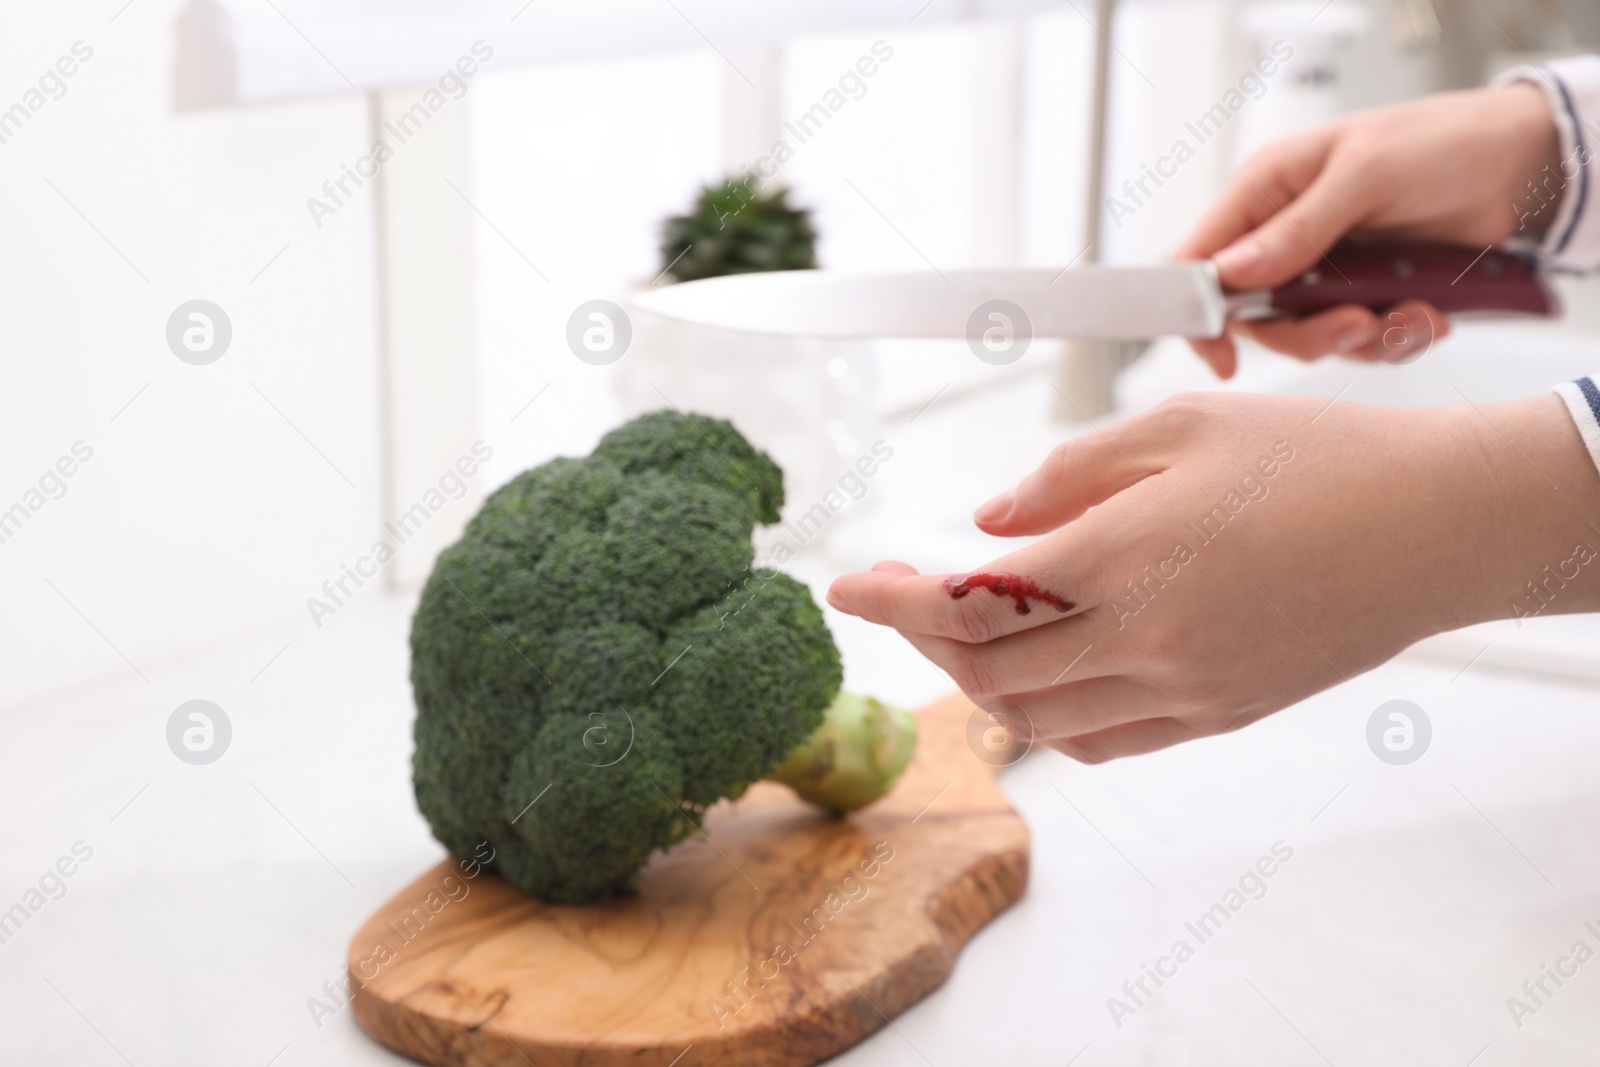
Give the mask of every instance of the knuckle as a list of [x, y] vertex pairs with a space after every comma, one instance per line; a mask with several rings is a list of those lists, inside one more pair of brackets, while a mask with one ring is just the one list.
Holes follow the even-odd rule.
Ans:
[[1265, 176], [1277, 173], [1282, 166], [1293, 158], [1291, 145], [1283, 138], [1251, 152], [1239, 169], [1239, 176], [1234, 179], [1232, 184], [1244, 191], [1250, 189], [1249, 181], [1258, 181]]
[[1174, 443], [1184, 441], [1198, 433], [1207, 420], [1211, 402], [1204, 393], [1181, 393], [1166, 399], [1155, 407], [1108, 431], [1118, 443], [1119, 447], [1146, 453], [1165, 454]]
[[1161, 404], [1154, 412], [1161, 422], [1164, 430], [1182, 432], [1195, 429], [1203, 424], [1216, 412], [1217, 404], [1215, 395], [1199, 392], [1189, 392], [1175, 395]]
[[969, 696], [980, 700], [1001, 695], [997, 673], [984, 655], [976, 649], [963, 647], [952, 653], [947, 671], [960, 689]]
[[1046, 478], [1052, 482], [1069, 482], [1078, 468], [1081, 454], [1081, 448], [1076, 441], [1065, 441], [1052, 448], [1045, 458], [1042, 468]]
[[949, 636], [968, 644], [982, 644], [992, 640], [1000, 634], [999, 624], [996, 618], [984, 609], [974, 607], [957, 610], [951, 618]]
[[1377, 131], [1356, 129], [1342, 139], [1328, 163], [1327, 170], [1343, 178], [1359, 179], [1358, 187], [1367, 203], [1382, 203], [1392, 199], [1401, 191], [1404, 178], [1394, 166], [1395, 145], [1389, 137]]
[[1390, 158], [1394, 147], [1385, 133], [1364, 125], [1356, 125], [1349, 128], [1339, 140], [1334, 151], [1334, 165], [1355, 170], [1369, 169], [1370, 164], [1386, 162]]

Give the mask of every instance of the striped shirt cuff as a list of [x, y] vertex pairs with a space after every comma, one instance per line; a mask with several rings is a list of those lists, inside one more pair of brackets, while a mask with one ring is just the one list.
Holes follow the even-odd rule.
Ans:
[[1600, 390], [1592, 378], [1587, 376], [1574, 381], [1557, 384], [1552, 390], [1562, 398], [1579, 431], [1592, 460], [1600, 471]]
[[1553, 211], [1541, 242], [1523, 241], [1514, 233], [1512, 243], [1537, 252], [1549, 268], [1586, 274], [1600, 267], [1600, 209], [1594, 204], [1600, 193], [1591, 177], [1600, 179], [1600, 168], [1592, 167], [1600, 153], [1600, 56], [1586, 55], [1516, 68], [1493, 80], [1496, 85], [1520, 80], [1536, 84], [1544, 92], [1560, 144], [1561, 160], [1559, 173], [1541, 175], [1536, 185], [1531, 182], [1520, 203], [1511, 205], [1521, 232], [1532, 219], [1544, 223], [1543, 215]]

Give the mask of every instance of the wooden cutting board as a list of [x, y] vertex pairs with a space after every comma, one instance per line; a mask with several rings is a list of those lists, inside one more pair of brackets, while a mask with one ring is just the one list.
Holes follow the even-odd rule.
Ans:
[[994, 783], [995, 766], [975, 756], [968, 734], [982, 747], [970, 700], [957, 693], [919, 712], [921, 737], [914, 760], [891, 795], [849, 818], [832, 819], [798, 800], [786, 787], [764, 782], [708, 813], [706, 837], [696, 837], [656, 856], [643, 873], [639, 896], [581, 906], [548, 905], [529, 899], [498, 877], [450, 860], [435, 867], [387, 902], [357, 933], [348, 952], [354, 1015], [370, 1036], [413, 1058], [433, 1065], [573, 1067], [800, 1067], [825, 1059], [863, 1039], [944, 982], [961, 947], [980, 927], [1019, 898], [1028, 879], [1028, 829]]

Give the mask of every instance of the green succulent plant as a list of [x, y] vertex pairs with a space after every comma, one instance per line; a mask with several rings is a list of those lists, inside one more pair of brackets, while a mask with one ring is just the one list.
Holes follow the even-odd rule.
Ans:
[[812, 225], [809, 210], [788, 204], [788, 189], [779, 187], [763, 193], [760, 179], [751, 177], [703, 187], [689, 214], [670, 217], [664, 222], [661, 246], [663, 272], [679, 282], [742, 273], [816, 268], [816, 232]]

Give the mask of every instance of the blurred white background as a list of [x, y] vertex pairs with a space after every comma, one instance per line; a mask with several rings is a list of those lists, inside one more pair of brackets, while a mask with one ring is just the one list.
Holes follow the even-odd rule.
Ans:
[[[95, 857], [0, 950], [0, 1061], [37, 1064], [397, 1062], [340, 1016], [316, 1026], [305, 1003], [341, 969], [345, 940], [369, 911], [439, 855], [410, 799], [406, 630], [418, 580], [488, 492], [531, 464], [587, 450], [628, 412], [630, 359], [600, 368], [576, 359], [563, 338], [572, 308], [595, 297], [620, 301], [660, 273], [659, 223], [762, 146], [763, 122], [799, 115], [879, 40], [894, 56], [781, 171], [795, 201], [814, 209], [825, 267], [910, 270], [1069, 263], [1083, 252], [1094, 5], [864, 3], [795, 17], [792, 5], [755, 17], [732, 1], [673, 6], [606, 0], [574, 31], [541, 2], [446, 4], [68, 2], [0, 7], [0, 192], [9, 208], [0, 259], [0, 311], [10, 355], [0, 403], [0, 507], [29, 511], [1, 545], [0, 910], [81, 839]], [[1600, 628], [1579, 618], [1447, 636], [1243, 734], [1096, 770], [1041, 753], [1004, 779], [1036, 834], [1031, 895], [973, 942], [949, 985], [844, 1059], [859, 1063], [992, 1062], [1109, 1064], [1593, 1063], [1600, 976], [1583, 973], [1546, 1011], [1514, 1028], [1503, 1003], [1600, 917], [1600, 795], [1592, 776]], [[1464, 0], [1274, 5], [1128, 0], [1113, 27], [1106, 195], [1137, 175], [1274, 40], [1293, 35], [1300, 59], [1133, 217], [1103, 221], [1102, 260], [1152, 262], [1169, 252], [1247, 148], [1322, 115], [1480, 81], [1510, 63], [1596, 44], [1600, 20], [1589, 7]], [[796, 477], [824, 485], [878, 438], [896, 449], [869, 492], [792, 565], [818, 591], [837, 571], [889, 556], [945, 571], [996, 555], [965, 516], [1083, 423], [1057, 420], [1060, 347], [1040, 341], [1018, 365], [990, 368], [957, 344], [886, 342], [812, 354], [808, 372], [858, 405], [848, 440], [822, 432], [836, 412], [761, 393], [755, 372], [741, 429], [762, 445], [784, 406], [825, 446]], [[1299, 367], [1253, 352], [1234, 388], [1301, 392], [1378, 403], [1449, 403], [1529, 395], [1600, 366], [1592, 286], [1571, 282], [1563, 323], [1467, 327], [1410, 368]], [[1303, 855], [1269, 898], [1150, 1010], [1114, 1028], [1104, 1000], [1277, 838]], [[464, 56], [481, 39], [496, 52], [381, 173], [318, 222], [306, 207], [417, 93], [410, 56]], [[397, 560], [320, 621], [307, 607], [478, 440], [494, 455]], [[894, 637], [830, 614], [852, 686], [915, 705], [951, 686]], [[1437, 752], [1411, 768], [1384, 767], [1364, 747], [1367, 714], [1399, 695], [1434, 713]], [[1121, 378], [1111, 419], [1212, 381], [1180, 344], [1160, 342]], [[164, 735], [173, 708], [197, 697], [218, 703], [234, 724], [230, 752], [205, 768], [175, 760]], [[231, 347], [211, 365], [181, 363], [166, 344], [167, 318], [190, 299], [214, 301], [232, 321]], [[3, 114], [81, 41], [93, 55], [11, 130]], [[80, 441], [93, 451], [56, 500], [27, 504], [41, 476]], [[636, 13], [641, 10], [692, 27], [694, 46], [656, 51]], [[384, 39], [408, 17], [427, 27], [428, 46]], [[524, 62], [577, 34], [570, 62]], [[204, 80], [227, 70], [254, 72], [227, 92]]]

